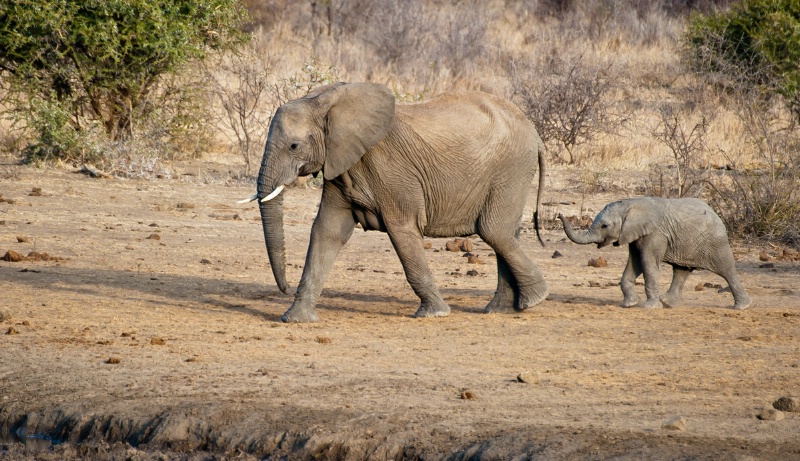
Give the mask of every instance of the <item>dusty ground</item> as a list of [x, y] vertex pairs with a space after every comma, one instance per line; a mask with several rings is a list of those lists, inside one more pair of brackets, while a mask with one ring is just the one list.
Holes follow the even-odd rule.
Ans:
[[[532, 233], [523, 233], [524, 248], [544, 271], [553, 292], [545, 303], [519, 315], [485, 315], [480, 312], [495, 290], [495, 264], [490, 248], [476, 239], [474, 252], [486, 265], [469, 264], [463, 254], [444, 251], [445, 239], [430, 239], [429, 262], [453, 311], [447, 319], [411, 319], [418, 303], [385, 234], [356, 232], [339, 257], [318, 308], [321, 322], [313, 325], [285, 325], [278, 321], [292, 299], [276, 290], [267, 262], [256, 206], [234, 204], [252, 193], [252, 186], [202, 181], [213, 176], [213, 164], [192, 165], [195, 176], [156, 180], [94, 179], [72, 172], [13, 168], [0, 181], [0, 210], [0, 255], [10, 249], [24, 255], [35, 250], [63, 260], [0, 262], [0, 307], [12, 316], [0, 323], [0, 458], [13, 459], [332, 458], [581, 459], [800, 459], [800, 413], [787, 413], [781, 421], [760, 421], [756, 415], [780, 396], [800, 394], [800, 263], [781, 261], [762, 269], [758, 254], [771, 248], [735, 245], [740, 274], [756, 304], [746, 311], [731, 311], [732, 297], [702, 284], [725, 284], [721, 278], [704, 271], [690, 277], [683, 308], [654, 310], [621, 309], [618, 282], [627, 255], [622, 249], [572, 245], [555, 226], [544, 232], [549, 247], [541, 249]], [[287, 191], [287, 243], [290, 283], [298, 282], [320, 191], [294, 189]], [[616, 185], [583, 199], [576, 174], [552, 168], [546, 202], [576, 202], [549, 206], [547, 213], [576, 214], [582, 202], [596, 213], [604, 203], [627, 194]], [[677, 415], [686, 418], [685, 431], [664, 430], [662, 422]], [[608, 267], [588, 267], [587, 261], [602, 255]], [[665, 267], [662, 283], [665, 290], [670, 274]], [[526, 371], [530, 383], [516, 381]]]

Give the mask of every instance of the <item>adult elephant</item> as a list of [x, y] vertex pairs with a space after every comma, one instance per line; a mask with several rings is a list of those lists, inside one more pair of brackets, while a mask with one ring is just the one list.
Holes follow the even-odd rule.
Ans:
[[[549, 288], [541, 273], [520, 248], [518, 230], [527, 196], [539, 164], [538, 211], [544, 184], [543, 144], [531, 122], [512, 103], [484, 93], [444, 95], [422, 104], [396, 105], [394, 95], [383, 85], [364, 83], [339, 83], [323, 87], [279, 107], [272, 120], [257, 182], [257, 194], [243, 202], [259, 199], [263, 230], [272, 270], [279, 289], [286, 294], [282, 188], [300, 176], [323, 172], [324, 182], [320, 207], [312, 228], [303, 274], [292, 305], [281, 318], [285, 322], [317, 322], [315, 306], [333, 262], [358, 222], [364, 229], [387, 232], [410, 284], [422, 302], [414, 317], [446, 316], [450, 311], [435, 283], [423, 250], [423, 237], [450, 237], [477, 234], [497, 252], [498, 282], [494, 297], [484, 310], [488, 312], [523, 310], [547, 298]], [[537, 212], [533, 215], [538, 236]]]

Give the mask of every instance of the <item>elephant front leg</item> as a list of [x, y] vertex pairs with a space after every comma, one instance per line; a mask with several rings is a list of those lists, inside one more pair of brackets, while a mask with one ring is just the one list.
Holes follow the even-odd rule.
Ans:
[[414, 315], [415, 318], [447, 316], [450, 312], [450, 308], [441, 296], [428, 266], [423, 249], [423, 237], [418, 231], [404, 227], [394, 228], [387, 224], [389, 236], [403, 267], [407, 280], [416, 294], [421, 300], [420, 306]]
[[659, 280], [659, 263], [663, 255], [656, 254], [652, 251], [640, 250], [641, 264], [644, 277], [646, 300], [636, 307], [649, 308], [659, 308], [663, 307], [662, 303], [659, 297], [658, 278]]
[[638, 249], [633, 243], [629, 245], [629, 257], [620, 282], [620, 286], [624, 297], [622, 306], [627, 308], [637, 305], [639, 301], [639, 297], [635, 290], [635, 281], [642, 273], [640, 254]]
[[292, 305], [280, 319], [284, 322], [315, 322], [319, 320], [315, 310], [316, 303], [322, 291], [325, 280], [332, 267], [336, 257], [343, 246], [349, 239], [352, 234], [355, 224], [351, 211], [345, 208], [326, 206], [324, 199], [312, 228], [310, 241], [302, 276]]

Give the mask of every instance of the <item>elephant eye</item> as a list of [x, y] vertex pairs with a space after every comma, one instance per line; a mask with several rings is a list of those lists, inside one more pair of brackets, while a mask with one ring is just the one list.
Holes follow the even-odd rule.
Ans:
[[607, 224], [603, 224], [602, 226], [601, 224], [601, 228], [605, 228], [604, 229], [608, 227], [608, 226]]
[[299, 145], [298, 143], [291, 143], [290, 148], [292, 151], [296, 151], [298, 149]]

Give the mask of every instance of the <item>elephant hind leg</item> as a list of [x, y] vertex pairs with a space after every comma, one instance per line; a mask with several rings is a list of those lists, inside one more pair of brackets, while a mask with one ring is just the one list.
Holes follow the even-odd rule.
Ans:
[[[503, 285], [508, 284], [514, 292], [514, 309], [521, 311], [534, 306], [546, 299], [549, 294], [549, 288], [539, 269], [527, 256], [523, 251], [517, 237], [512, 233], [496, 231], [504, 226], [493, 226], [479, 225], [479, 234], [484, 241], [494, 249], [500, 262], [501, 258], [510, 271], [511, 278], [498, 270], [498, 288], [502, 287], [504, 291], [503, 296], [506, 296], [507, 288]], [[516, 223], [506, 228], [516, 229]], [[508, 302], [506, 297], [502, 302]], [[509, 282], [513, 277], [513, 282]]]
[[672, 308], [679, 306], [682, 295], [682, 291], [688, 276], [692, 273], [693, 269], [681, 266], [673, 265], [673, 278], [669, 289], [660, 299], [664, 306]]
[[516, 286], [516, 281], [509, 265], [502, 256], [497, 255], [498, 285], [494, 296], [484, 309], [484, 313], [496, 313], [513, 312], [518, 301], [517, 299], [519, 290]]
[[734, 298], [734, 302], [733, 309], [746, 309], [752, 304], [752, 300], [746, 292], [738, 277], [735, 272], [730, 272], [726, 274], [720, 274], [728, 283]]

